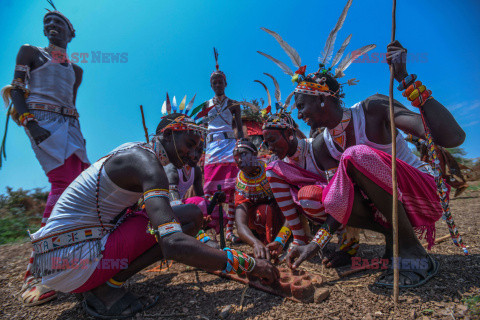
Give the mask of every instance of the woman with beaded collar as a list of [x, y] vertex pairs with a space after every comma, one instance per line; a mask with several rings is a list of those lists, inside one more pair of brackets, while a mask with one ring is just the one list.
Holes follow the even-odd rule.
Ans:
[[[253, 247], [254, 253], [254, 257], [270, 259], [270, 254], [266, 245], [274, 241], [278, 241], [284, 245], [290, 235], [290, 231], [286, 228], [282, 228], [285, 219], [275, 200], [274, 196], [267, 180], [266, 173], [266, 164], [257, 159], [258, 151], [255, 145], [247, 139], [242, 139], [237, 142], [234, 151], [234, 158], [240, 170], [237, 176], [235, 195], [235, 218], [237, 231], [241, 240]], [[284, 231], [282, 236], [275, 238], [281, 229]]]
[[[329, 242], [332, 233], [345, 224], [377, 231], [385, 234], [387, 242], [385, 256], [390, 258], [392, 254], [391, 210], [392, 204], [391, 159], [391, 142], [388, 97], [378, 94], [370, 97], [348, 109], [342, 108], [342, 86], [336, 79], [340, 78], [347, 67], [359, 56], [375, 47], [370, 45], [361, 48], [346, 56], [335, 70], [335, 75], [330, 72], [339, 61], [351, 36], [347, 38], [335, 56], [330, 67], [326, 67], [331, 58], [336, 34], [341, 27], [351, 1], [348, 2], [339, 20], [330, 34], [320, 59], [320, 70], [305, 76], [306, 66], [301, 67], [298, 54], [292, 59], [299, 68], [295, 73], [289, 71], [297, 85], [296, 90], [296, 105], [301, 119], [314, 129], [322, 127], [328, 128], [314, 140], [315, 157], [320, 168], [325, 171], [337, 171], [326, 188], [318, 189], [317, 203], [325, 208], [327, 219], [311, 243], [294, 248], [287, 258], [289, 266], [296, 268], [305, 260], [317, 253]], [[430, 247], [434, 240], [435, 222], [442, 216], [442, 212], [447, 212], [447, 222], [455, 243], [466, 250], [443, 200], [448, 199], [449, 188], [440, 190], [441, 204], [437, 196], [437, 182], [433, 176], [431, 167], [414, 156], [397, 130], [396, 138], [397, 152], [399, 231], [399, 252], [403, 262], [400, 266], [400, 287], [415, 287], [423, 284], [436, 274], [439, 265], [425, 251], [417, 239], [415, 231], [425, 234]], [[456, 147], [464, 141], [465, 134], [445, 107], [433, 98], [429, 90], [406, 71], [406, 51], [397, 40], [387, 45], [387, 62], [393, 64], [394, 78], [400, 83], [399, 88], [415, 107], [422, 107], [423, 115], [412, 112], [398, 102], [394, 102], [395, 126], [399, 129], [423, 138], [428, 134], [425, 121], [429, 126], [437, 144], [448, 147]], [[393, 283], [393, 270], [389, 269], [375, 284], [391, 287]], [[357, 207], [356, 203], [365, 203], [360, 199], [368, 199], [374, 210], [364, 210], [365, 204]], [[286, 53], [296, 52], [289, 45]], [[278, 34], [268, 30], [280, 42]], [[410, 263], [422, 261], [420, 265]], [[355, 84], [350, 80], [347, 84]]]
[[[126, 280], [142, 269], [161, 259], [175, 260], [193, 266], [208, 270], [223, 270], [230, 273], [244, 274], [250, 272], [271, 282], [278, 277], [278, 270], [267, 261], [250, 257], [239, 251], [226, 248], [222, 251], [207, 246], [194, 238], [200, 227], [203, 219], [200, 210], [195, 205], [179, 205], [171, 208], [168, 196], [168, 180], [164, 168], [170, 161], [178, 168], [191, 161], [205, 131], [204, 127], [196, 125], [191, 118], [181, 113], [171, 113], [164, 117], [157, 127], [156, 134], [149, 143], [130, 143], [122, 145], [84, 171], [62, 194], [46, 225], [31, 236], [35, 252], [33, 273], [42, 278], [43, 283], [56, 290], [64, 292], [83, 293], [83, 305], [87, 313], [96, 317], [130, 317], [153, 306], [159, 299], [138, 298], [121, 288]], [[140, 199], [145, 203], [145, 211], [136, 211], [135, 207]]]

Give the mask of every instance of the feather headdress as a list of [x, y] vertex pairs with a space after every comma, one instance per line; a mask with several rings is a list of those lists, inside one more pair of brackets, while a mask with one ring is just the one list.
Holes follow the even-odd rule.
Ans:
[[[287, 43], [275, 32], [264, 28], [261, 29], [274, 37], [298, 69], [294, 72], [283, 62], [265, 53], [258, 51], [257, 52], [271, 60], [287, 74], [292, 76], [292, 82], [297, 83], [296, 92], [312, 95], [330, 95], [339, 97], [343, 97], [342, 90], [342, 84], [335, 85], [335, 88], [330, 88], [327, 82], [327, 77], [333, 79], [334, 84], [338, 84], [335, 78], [340, 78], [344, 76], [344, 72], [351, 64], [356, 59], [360, 56], [375, 48], [375, 44], [366, 45], [357, 50], [353, 51], [340, 61], [351, 39], [351, 34], [346, 38], [337, 52], [333, 56], [335, 42], [338, 34], [344, 23], [349, 9], [353, 0], [348, 0], [335, 26], [331, 31], [319, 58], [319, 68], [317, 72], [306, 75], [306, 66], [301, 66], [301, 60], [296, 50]], [[355, 85], [358, 81], [349, 81], [345, 84], [351, 85]], [[330, 71], [339, 63], [333, 75]], [[331, 65], [327, 66], [333, 57]]]
[[[176, 118], [171, 120], [171, 122], [161, 131], [163, 132], [166, 130], [181, 131], [185, 131], [192, 130], [197, 132], [202, 135], [206, 133], [207, 129], [203, 126], [196, 122], [192, 117], [188, 115], [188, 112], [192, 106], [196, 95], [195, 94], [187, 106], [185, 106], [186, 96], [182, 99], [179, 107], [179, 111], [180, 115]], [[172, 104], [169, 97], [167, 92], [166, 99], [162, 104], [161, 113], [163, 114], [162, 119], [166, 116], [176, 112], [176, 97], [173, 98], [173, 113], [172, 110]]]
[[211, 73], [210, 79], [211, 79], [215, 76], [222, 76], [226, 81], [226, 77], [224, 73], [224, 72], [219, 69], [218, 56], [219, 56], [218, 52], [214, 46], [213, 50], [215, 62], [215, 71]]
[[57, 9], [53, 2], [53, 0], [47, 0], [47, 2], [51, 5], [54, 10], [52, 10], [45, 8], [48, 12], [44, 15], [44, 19], [43, 20], [45, 24], [46, 17], [49, 15], [56, 15], [63, 19], [67, 24], [70, 31], [71, 31], [72, 37], [72, 38], [75, 37], [75, 30], [69, 19], [59, 11]]
[[290, 128], [295, 129], [295, 124], [294, 120], [290, 116], [291, 111], [292, 110], [288, 111], [289, 104], [294, 93], [293, 91], [287, 98], [284, 104], [282, 104], [281, 99], [281, 94], [279, 86], [277, 81], [271, 74], [263, 73], [271, 78], [273, 82], [275, 87], [276, 111], [275, 113], [272, 112], [271, 107], [272, 102], [270, 93], [267, 87], [263, 82], [258, 80], [254, 80], [254, 82], [260, 83], [266, 91], [268, 101], [268, 105], [265, 109], [261, 110], [261, 114], [265, 119], [265, 121], [262, 128], [265, 129], [271, 128], [278, 129], [283, 129]]

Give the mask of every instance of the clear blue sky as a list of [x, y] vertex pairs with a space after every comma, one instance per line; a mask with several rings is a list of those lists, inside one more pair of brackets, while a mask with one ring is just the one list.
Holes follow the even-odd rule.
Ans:
[[[255, 52], [260, 49], [291, 65], [290, 61], [273, 38], [259, 29], [265, 27], [276, 31], [299, 52], [308, 72], [316, 69], [318, 56], [346, 1], [305, 0], [301, 1], [238, 1], [192, 1], [182, 0], [142, 1], [85, 0], [79, 1], [55, 0], [57, 8], [70, 18], [78, 34], [68, 46], [68, 53], [89, 53], [88, 63], [79, 63], [84, 71], [83, 82], [78, 92], [77, 103], [83, 133], [87, 141], [88, 155], [92, 163], [123, 142], [144, 140], [139, 107], [143, 103], [147, 118], [147, 126], [152, 133], [160, 119], [160, 110], [167, 91], [179, 101], [186, 93], [188, 98], [197, 92], [197, 104], [212, 97], [208, 78], [214, 69], [212, 47], [216, 46], [220, 54], [220, 66], [228, 78], [227, 95], [234, 99], [266, 98], [264, 90], [253, 79], [263, 79], [273, 91], [273, 84], [262, 72], [271, 73], [279, 80], [284, 99], [293, 88], [292, 82], [274, 64]], [[416, 1], [404, 0], [397, 3], [397, 39], [412, 53], [424, 57], [407, 65], [409, 72], [418, 74], [420, 79], [433, 91], [434, 97], [450, 109], [468, 135], [462, 147], [468, 152], [468, 157], [480, 157], [480, 102], [479, 21], [480, 2], [474, 0], [456, 1]], [[17, 52], [21, 45], [27, 43], [38, 46], [47, 46], [42, 20], [47, 1], [1, 0], [0, 5], [0, 21], [2, 49], [0, 63], [0, 82], [4, 85], [11, 82]], [[391, 1], [365, 0], [354, 0], [346, 21], [337, 38], [336, 50], [349, 34], [354, 33], [348, 49], [352, 51], [366, 44], [375, 43], [377, 53], [384, 53], [391, 36]], [[0, 172], [0, 193], [4, 192], [6, 186], [29, 188], [49, 186], [47, 180], [34, 155], [23, 129], [10, 122], [7, 149], [8, 158]], [[345, 104], [349, 106], [375, 93], [388, 94], [388, 66], [383, 63], [355, 63], [347, 70], [345, 80], [355, 77], [361, 81], [357, 86], [345, 88]], [[92, 63], [91, 51], [107, 53], [128, 53], [128, 63]], [[3, 111], [0, 116], [0, 131], [3, 135], [5, 115]], [[407, 101], [396, 90], [395, 97], [407, 106]], [[299, 125], [306, 133], [308, 129], [303, 122]]]

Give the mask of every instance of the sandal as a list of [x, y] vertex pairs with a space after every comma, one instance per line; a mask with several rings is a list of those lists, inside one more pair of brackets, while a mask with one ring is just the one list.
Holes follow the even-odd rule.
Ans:
[[[430, 256], [428, 255], [430, 263], [430, 268], [425, 272], [421, 272], [424, 270], [406, 269], [399, 269], [399, 278], [405, 278], [413, 282], [415, 277], [420, 279], [417, 283], [409, 284], [399, 284], [399, 288], [415, 288], [423, 285], [427, 282], [438, 273], [439, 267], [439, 262], [435, 260]], [[394, 270], [392, 267], [381, 275], [374, 284], [381, 287], [393, 288], [393, 283], [381, 282], [390, 276], [393, 276]]]
[[57, 298], [57, 292], [42, 284], [41, 283], [41, 279], [30, 277], [25, 282], [22, 287], [21, 292], [21, 296], [20, 294], [19, 299], [23, 304], [25, 306], [35, 306], [43, 304], [48, 302], [56, 298]]
[[[83, 307], [86, 313], [91, 316], [102, 319], [122, 319], [132, 317], [139, 312], [145, 311], [151, 308], [158, 303], [159, 297], [157, 296], [153, 302], [146, 306], [143, 305], [138, 297], [137, 297], [130, 292], [126, 292], [124, 296], [114, 303], [111, 307], [107, 309], [101, 300], [98, 299], [93, 293], [89, 292], [85, 292], [84, 295]], [[128, 309], [132, 311], [127, 314], [121, 314]]]

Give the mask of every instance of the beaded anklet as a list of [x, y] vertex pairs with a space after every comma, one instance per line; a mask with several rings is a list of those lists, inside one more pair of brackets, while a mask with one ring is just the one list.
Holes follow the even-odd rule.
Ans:
[[347, 241], [347, 237], [346, 232], [342, 235], [342, 243], [340, 246], [339, 250], [347, 253], [352, 256], [356, 255], [357, 252], [359, 248], [359, 240], [358, 240], [355, 238], [351, 238], [351, 239]]
[[108, 279], [110, 280], [107, 280], [106, 284], [113, 288], [121, 288], [125, 282], [123, 282], [117, 281], [112, 278]]

